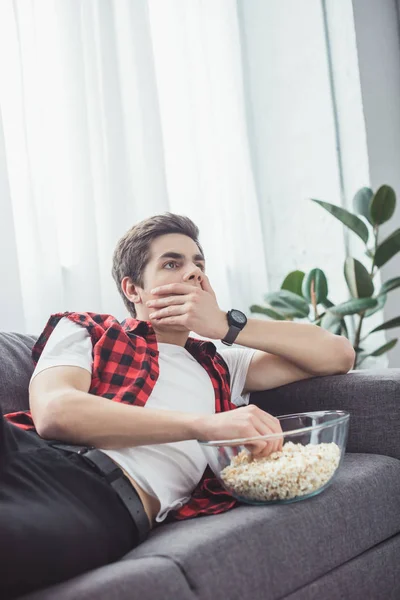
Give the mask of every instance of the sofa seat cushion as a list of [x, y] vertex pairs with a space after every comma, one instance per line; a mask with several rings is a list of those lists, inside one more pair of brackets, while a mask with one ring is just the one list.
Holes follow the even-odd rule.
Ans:
[[28, 409], [29, 405], [28, 387], [34, 368], [34, 363], [31, 356], [31, 351], [36, 341], [36, 336], [14, 333], [0, 332], [0, 409], [3, 414]]
[[278, 599], [311, 582], [390, 537], [400, 532], [400, 460], [382, 455], [360, 454], [346, 454], [341, 467], [330, 487], [315, 497], [291, 504], [264, 506], [241, 505], [225, 513], [162, 525], [155, 528], [145, 542], [127, 554], [122, 560], [133, 561], [139, 557], [170, 556], [185, 575], [197, 598], [204, 600], [215, 600], [214, 586], [218, 586], [218, 598], [253, 598]]
[[119, 561], [91, 571], [59, 584], [19, 597], [18, 600], [130, 600], [136, 599], [147, 600], [161, 599], [196, 600], [184, 577], [177, 566], [169, 558], [154, 557], [142, 559], [127, 563]]

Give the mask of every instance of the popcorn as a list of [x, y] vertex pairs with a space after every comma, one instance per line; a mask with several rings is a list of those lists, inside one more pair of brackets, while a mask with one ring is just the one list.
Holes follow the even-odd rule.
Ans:
[[268, 501], [285, 500], [309, 494], [319, 489], [329, 481], [338, 467], [340, 462], [341, 452], [339, 446], [334, 443], [309, 444], [305, 445], [286, 442], [281, 451], [273, 452], [267, 457], [255, 458], [246, 450], [241, 451], [238, 455], [232, 458], [230, 465], [223, 469], [220, 474], [223, 482], [231, 492], [248, 500], [261, 501]]

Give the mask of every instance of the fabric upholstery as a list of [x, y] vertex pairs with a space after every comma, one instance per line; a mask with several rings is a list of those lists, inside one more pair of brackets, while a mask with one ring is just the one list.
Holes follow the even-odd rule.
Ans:
[[159, 598], [165, 600], [195, 600], [195, 597], [188, 583], [177, 565], [168, 557], [155, 556], [127, 562], [119, 561], [75, 578], [58, 585], [23, 596], [18, 600], [155, 600]]
[[400, 600], [400, 535], [396, 535], [361, 555], [354, 558], [306, 586], [298, 589], [280, 600], [333, 600]]
[[[348, 454], [332, 486], [319, 495], [304, 502], [267, 507], [241, 506], [227, 513], [163, 525], [153, 531], [145, 542], [130, 552], [119, 562], [76, 578], [42, 592], [25, 596], [22, 600], [98, 600], [164, 599], [239, 600], [250, 598], [254, 600], [375, 600], [379, 598], [398, 600], [394, 592], [400, 590], [400, 574], [398, 569], [400, 550], [400, 461], [388, 457], [359, 454]], [[374, 595], [379, 588], [383, 595]]]
[[15, 333], [0, 332], [0, 408], [3, 414], [6, 413], [29, 408], [28, 389], [29, 381], [34, 369], [34, 364], [31, 357], [31, 350], [38, 336]]
[[347, 447], [347, 452], [382, 454], [400, 459], [400, 369], [369, 370], [353, 371], [347, 374], [314, 378], [300, 381], [275, 389], [251, 394], [250, 403], [256, 404], [274, 416], [286, 414], [319, 410], [341, 409], [350, 412], [349, 433]]
[[[275, 415], [314, 410], [341, 409], [349, 411], [351, 416], [347, 452], [340, 470], [331, 486], [322, 493], [305, 501], [286, 505], [258, 506], [242, 505], [226, 513], [162, 525], [153, 530], [147, 540], [119, 561], [43, 591], [25, 596], [22, 600], [127, 600], [138, 598], [142, 600], [172, 599], [183, 600], [247, 600], [371, 600], [397, 600], [400, 596], [400, 443], [400, 369], [385, 369], [309, 379], [271, 390], [252, 394], [250, 401]], [[28, 383], [34, 366], [30, 354], [37, 337], [15, 333], [0, 333], [0, 409], [4, 412], [28, 409]]]
[[215, 600], [215, 593], [210, 581], [218, 581], [218, 589], [221, 598], [252, 598], [280, 598], [311, 582], [400, 532], [400, 461], [379, 455], [347, 454], [343, 464], [331, 486], [319, 495], [304, 501], [285, 505], [257, 506], [242, 505], [227, 513], [173, 524], [167, 529], [154, 530], [146, 541], [126, 555], [124, 561], [144, 557], [169, 555], [181, 569], [201, 600]]

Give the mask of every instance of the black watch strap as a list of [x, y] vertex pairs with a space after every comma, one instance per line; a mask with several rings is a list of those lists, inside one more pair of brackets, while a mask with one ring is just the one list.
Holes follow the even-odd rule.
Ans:
[[221, 340], [223, 344], [231, 346], [240, 332], [242, 330], [234, 325], [230, 325], [229, 329], [227, 334], [223, 340]]

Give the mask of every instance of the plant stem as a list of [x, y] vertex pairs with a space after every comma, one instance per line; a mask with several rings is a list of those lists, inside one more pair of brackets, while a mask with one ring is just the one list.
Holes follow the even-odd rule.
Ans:
[[[365, 314], [364, 310], [360, 315], [360, 319], [355, 336], [354, 343], [354, 347], [358, 349], [360, 342], [361, 330], [363, 321]], [[374, 225], [373, 230], [375, 238], [374, 249], [374, 255], [372, 261], [371, 271], [370, 274], [371, 278], [373, 278], [374, 265], [375, 261], [375, 257], [378, 244], [378, 232], [379, 228], [378, 225]], [[354, 368], [357, 368], [361, 363], [365, 357], [358, 363], [359, 351], [356, 350], [356, 358]]]
[[319, 317], [318, 316], [317, 304], [316, 299], [315, 286], [315, 282], [312, 278], [311, 285], [311, 297], [312, 305], [314, 309], [314, 318], [315, 322]]
[[372, 278], [374, 274], [373, 273], [375, 265], [375, 259], [378, 243], [378, 233], [379, 227], [378, 225], [374, 225], [373, 230], [375, 238], [374, 249], [374, 253], [372, 261], [371, 272], [370, 274]]
[[355, 336], [354, 345], [355, 348], [358, 348], [360, 341], [361, 330], [362, 324], [364, 317], [365, 311], [364, 311], [360, 314], [360, 318]]
[[364, 356], [359, 362], [356, 366], [358, 366], [359, 367], [364, 360], [365, 360], [366, 356]]

